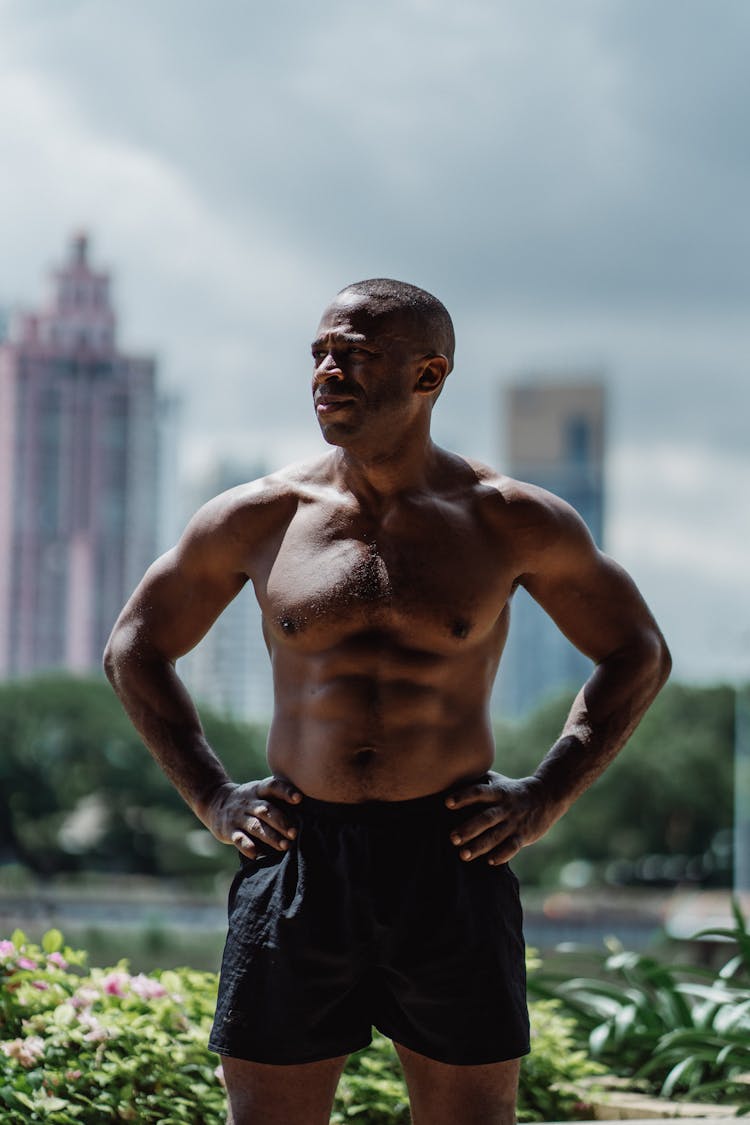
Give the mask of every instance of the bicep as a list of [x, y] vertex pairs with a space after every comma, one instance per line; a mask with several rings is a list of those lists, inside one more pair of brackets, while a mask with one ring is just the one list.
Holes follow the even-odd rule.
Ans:
[[229, 565], [222, 565], [220, 558], [211, 564], [201, 557], [201, 552], [182, 545], [166, 553], [151, 566], [125, 607], [115, 629], [115, 636], [136, 658], [147, 653], [174, 661], [195, 647], [218, 617], [247, 581], [245, 574]]
[[622, 567], [598, 550], [584, 524], [576, 514], [570, 513], [563, 516], [559, 536], [540, 556], [534, 571], [523, 576], [521, 583], [576, 647], [593, 661], [598, 662], [627, 646], [640, 640], [644, 633], [656, 630], [656, 625], [645, 602], [632, 579]]

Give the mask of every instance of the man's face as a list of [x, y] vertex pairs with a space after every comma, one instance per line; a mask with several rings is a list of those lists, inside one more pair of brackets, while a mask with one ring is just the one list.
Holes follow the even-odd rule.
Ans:
[[338, 296], [323, 314], [312, 348], [314, 367], [312, 386], [316, 415], [325, 439], [332, 444], [346, 446], [362, 439], [390, 444], [397, 433], [402, 431], [422, 400], [414, 391], [419, 375], [419, 360], [424, 353], [415, 342], [408, 312], [379, 310], [377, 303], [359, 295], [345, 293]]

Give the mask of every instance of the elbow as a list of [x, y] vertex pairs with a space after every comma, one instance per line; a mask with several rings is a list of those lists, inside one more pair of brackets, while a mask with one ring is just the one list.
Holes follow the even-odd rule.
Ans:
[[117, 648], [115, 636], [115, 631], [112, 632], [104, 650], [102, 661], [103, 670], [107, 678], [113, 686], [115, 686], [117, 675]]
[[661, 641], [661, 677], [659, 687], [661, 687], [665, 684], [671, 673], [672, 669], [672, 658], [668, 647], [662, 636]]
[[116, 691], [130, 656], [134, 648], [134, 633], [132, 627], [127, 622], [118, 621], [113, 628], [104, 650], [102, 661], [104, 673]]
[[654, 689], [654, 694], [662, 689], [672, 671], [672, 657], [665, 640], [659, 629], [654, 626], [644, 638], [644, 668]]

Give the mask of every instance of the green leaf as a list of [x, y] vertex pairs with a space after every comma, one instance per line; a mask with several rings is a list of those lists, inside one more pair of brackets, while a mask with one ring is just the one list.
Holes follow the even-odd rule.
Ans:
[[27, 941], [26, 935], [22, 930], [17, 928], [13, 932], [11, 936], [11, 940], [16, 949], [20, 950], [25, 945]]
[[662, 1085], [661, 1096], [669, 1098], [678, 1085], [683, 1084], [690, 1085], [689, 1080], [689, 1076], [696, 1070], [697, 1062], [695, 1056], [688, 1056], [672, 1068], [669, 1072]]
[[607, 1022], [599, 1025], [590, 1033], [589, 1040], [592, 1055], [596, 1058], [603, 1053], [612, 1036], [613, 1027], [611, 1023]]
[[64, 940], [63, 935], [59, 929], [52, 928], [43, 935], [41, 942], [42, 949], [48, 954], [55, 952], [59, 952], [62, 948], [64, 944]]
[[742, 955], [738, 954], [730, 959], [727, 963], [723, 965], [719, 972], [719, 976], [724, 979], [730, 978], [745, 964]]

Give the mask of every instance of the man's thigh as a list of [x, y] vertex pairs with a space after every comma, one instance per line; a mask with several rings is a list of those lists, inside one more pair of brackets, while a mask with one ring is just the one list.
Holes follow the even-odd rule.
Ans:
[[328, 1125], [337, 1084], [345, 1064], [347, 1055], [318, 1062], [295, 1065], [274, 1065], [255, 1063], [224, 1056], [222, 1063], [228, 1098], [228, 1112], [227, 1125]]
[[516, 1121], [516, 1106], [520, 1059], [480, 1065], [450, 1065], [430, 1059], [395, 1043], [405, 1075], [410, 1099], [413, 1125], [513, 1125]]

